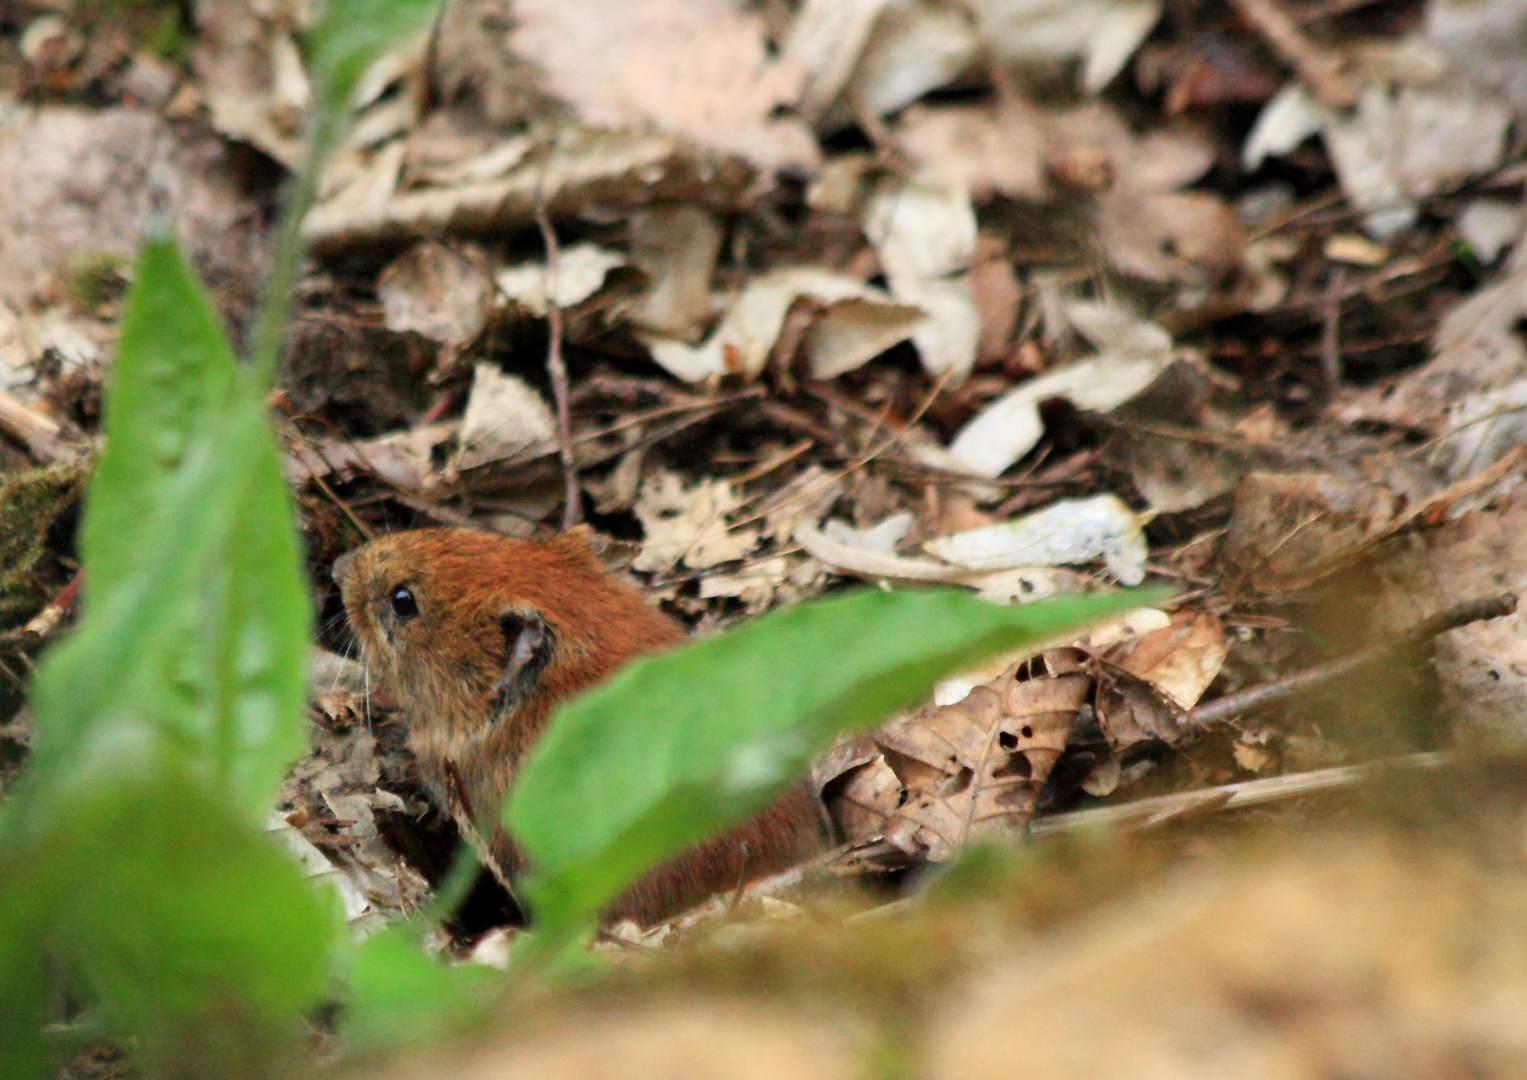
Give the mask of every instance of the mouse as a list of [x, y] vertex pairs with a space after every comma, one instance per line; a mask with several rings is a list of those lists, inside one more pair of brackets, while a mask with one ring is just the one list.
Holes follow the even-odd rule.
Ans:
[[[526, 858], [498, 821], [518, 770], [562, 701], [602, 682], [634, 658], [686, 642], [683, 625], [648, 603], [637, 589], [606, 571], [584, 525], [543, 540], [527, 540], [456, 526], [389, 533], [339, 557], [332, 568], [350, 624], [372, 676], [397, 704], [426, 790], [442, 811], [464, 806], [501, 869], [512, 878], [525, 870]], [[605, 926], [629, 919], [645, 927], [661, 922], [709, 898], [790, 867], [826, 848], [829, 838], [817, 798], [803, 780], [744, 823], [653, 868], [615, 900], [602, 916]]]

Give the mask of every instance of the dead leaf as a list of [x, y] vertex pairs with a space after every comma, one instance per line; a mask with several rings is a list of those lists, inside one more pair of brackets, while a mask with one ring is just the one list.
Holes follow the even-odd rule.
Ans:
[[1148, 549], [1140, 518], [1115, 496], [1106, 494], [1084, 499], [1059, 501], [1044, 509], [1009, 521], [936, 538], [924, 544], [925, 550], [951, 563], [974, 570], [996, 570], [1038, 565], [1047, 566], [1083, 563], [1101, 556], [1109, 570], [1123, 585], [1137, 585], [1143, 578]]
[[1086, 57], [1081, 83], [1087, 92], [1095, 95], [1112, 82], [1161, 17], [1162, 0], [972, 0], [971, 6], [979, 20], [983, 38], [1002, 58], [1029, 64], [1055, 64], [1078, 57]]
[[948, 449], [953, 461], [976, 476], [997, 477], [1036, 445], [1044, 432], [1038, 405], [1051, 398], [1065, 398], [1081, 409], [1106, 412], [1125, 402], [1150, 385], [1171, 361], [1172, 341], [1165, 331], [1114, 306], [1074, 303], [1067, 309], [1079, 328], [1099, 346], [1100, 354], [1029, 380], [991, 402], [961, 429]]
[[688, 339], [710, 315], [710, 283], [724, 232], [711, 214], [693, 205], [641, 211], [631, 217], [631, 263], [648, 277], [649, 286], [633, 311], [633, 320], [640, 328], [672, 338]]
[[591, 244], [576, 244], [559, 250], [554, 273], [546, 261], [526, 262], [499, 270], [494, 278], [499, 293], [534, 316], [545, 317], [551, 304], [564, 309], [582, 302], [599, 291], [610, 271], [627, 263], [623, 254]]
[[775, 116], [776, 110], [799, 100], [806, 69], [788, 57], [769, 58], [760, 18], [735, 0], [700, 0], [680, 4], [667, 0], [637, 0], [612, 6], [595, 0], [517, 0], [510, 43], [517, 54], [534, 62], [543, 74], [545, 90], [572, 104], [585, 125], [609, 128], [657, 128], [746, 159], [767, 173], [782, 168], [811, 169], [819, 158], [810, 132], [796, 119]]
[[747, 556], [761, 539], [757, 528], [729, 528], [725, 517], [743, 504], [726, 480], [703, 479], [690, 488], [675, 472], [662, 471], [644, 481], [634, 510], [645, 531], [641, 552], [631, 565], [643, 572], [668, 573], [681, 564], [694, 569], [704, 569]]
[[506, 374], [494, 363], [479, 362], [475, 367], [471, 391], [458, 434], [459, 450], [452, 464], [454, 471], [475, 468], [491, 462], [555, 452], [559, 444], [556, 419], [550, 407], [538, 392], [518, 376]]
[[793, 304], [804, 297], [821, 305], [823, 310], [812, 318], [801, 339], [814, 378], [829, 378], [859, 366], [911, 334], [927, 320], [921, 308], [895, 302], [884, 292], [850, 277], [810, 267], [791, 267], [760, 275], [742, 291], [712, 335], [699, 346], [643, 334], [642, 339], [657, 362], [674, 376], [693, 383], [730, 374], [756, 379], [776, 345]]
[[394, 332], [414, 331], [454, 350], [469, 343], [479, 334], [492, 310], [492, 285], [486, 253], [470, 245], [451, 247], [435, 242], [425, 242], [415, 246], [387, 266], [377, 280], [377, 295], [382, 303], [385, 325]]
[[1191, 709], [1218, 675], [1228, 653], [1228, 643], [1223, 625], [1218, 617], [1202, 609], [1183, 607], [1173, 612], [1168, 623], [1137, 638], [1100, 651], [1100, 658], [1144, 679], [1168, 694], [1180, 709]]

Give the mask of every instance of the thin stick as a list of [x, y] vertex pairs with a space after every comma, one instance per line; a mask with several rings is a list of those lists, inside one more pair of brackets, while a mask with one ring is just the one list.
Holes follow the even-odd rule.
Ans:
[[1100, 827], [1130, 826], [1143, 828], [1161, 824], [1197, 812], [1248, 807], [1350, 786], [1371, 778], [1383, 769], [1396, 767], [1429, 769], [1448, 764], [1451, 754], [1432, 752], [1409, 755], [1362, 764], [1286, 775], [1139, 800], [1121, 805], [1052, 815], [1035, 819], [1027, 830], [1030, 838]]
[[581, 497], [576, 465], [573, 457], [570, 413], [568, 376], [562, 353], [564, 331], [563, 314], [555, 299], [559, 250], [556, 236], [543, 204], [537, 206], [535, 217], [547, 254], [546, 293], [549, 329], [549, 338], [546, 365], [551, 379], [556, 406], [560, 444], [560, 456], [565, 482], [565, 500], [562, 527], [565, 531], [577, 524], [581, 517]]
[[83, 578], [83, 572], [78, 572], [48, 604], [23, 626], [0, 634], [0, 645], [24, 644], [29, 645], [39, 644], [52, 636], [64, 619], [74, 609]]
[[1325, 397], [1330, 400], [1337, 393], [1343, 372], [1340, 344], [1340, 325], [1341, 297], [1345, 274], [1339, 265], [1333, 270], [1329, 284], [1327, 300], [1322, 321], [1320, 344], [1320, 355]]
[[1256, 708], [1312, 690], [1387, 656], [1394, 651], [1419, 644], [1450, 630], [1478, 621], [1502, 617], [1516, 611], [1517, 596], [1508, 593], [1496, 597], [1459, 604], [1427, 619], [1392, 641], [1379, 644], [1342, 658], [1234, 694], [1230, 694], [1190, 710], [1185, 720], [1188, 726], [1195, 727], [1223, 721]]
[[1278, 0], [1231, 0], [1232, 4], [1250, 26], [1279, 57], [1285, 61], [1329, 108], [1346, 111], [1357, 103], [1357, 93], [1355, 87], [1342, 71], [1342, 61], [1340, 57], [1312, 40]]

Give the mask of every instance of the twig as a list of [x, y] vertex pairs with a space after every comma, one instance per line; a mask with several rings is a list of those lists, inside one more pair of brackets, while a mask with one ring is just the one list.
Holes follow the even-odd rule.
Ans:
[[1478, 621], [1502, 617], [1516, 611], [1517, 596], [1508, 593], [1496, 597], [1459, 604], [1427, 619], [1395, 639], [1292, 675], [1219, 698], [1189, 711], [1184, 722], [1189, 726], [1196, 727], [1223, 721], [1256, 708], [1312, 690], [1383, 658], [1395, 651], [1422, 643], [1445, 632]]
[[1433, 752], [1415, 754], [1352, 766], [1346, 766], [1248, 781], [1222, 786], [1139, 800], [1121, 805], [1045, 816], [1031, 822], [1028, 832], [1031, 838], [1100, 827], [1132, 826], [1142, 828], [1157, 825], [1202, 811], [1242, 808], [1354, 785], [1387, 768], [1397, 767], [1427, 769], [1440, 767], [1451, 760], [1451, 754]]
[[0, 430], [10, 434], [24, 445], [33, 458], [41, 462], [57, 461], [67, 455], [62, 426], [47, 415], [27, 405], [4, 390], [0, 390]]
[[1233, 6], [1275, 53], [1285, 61], [1328, 107], [1339, 110], [1349, 109], [1357, 103], [1356, 88], [1343, 72], [1341, 58], [1312, 40], [1278, 0], [1231, 0]]
[[565, 482], [565, 502], [562, 523], [564, 531], [576, 525], [581, 517], [581, 497], [576, 465], [573, 457], [570, 413], [568, 376], [562, 353], [564, 331], [563, 314], [555, 298], [559, 253], [557, 238], [543, 205], [538, 205], [535, 214], [536, 223], [541, 233], [547, 256], [546, 295], [549, 335], [546, 365], [551, 379], [557, 414], [560, 444], [560, 456]]
[[76, 574], [49, 603], [22, 627], [0, 634], [0, 645], [32, 645], [39, 644], [51, 637], [63, 620], [75, 606], [83, 577], [83, 572]]
[[1340, 347], [1340, 326], [1341, 298], [1345, 275], [1342, 267], [1338, 266], [1332, 270], [1322, 321], [1320, 343], [1320, 355], [1325, 397], [1328, 401], [1335, 396], [1339, 387], [1343, 371]]

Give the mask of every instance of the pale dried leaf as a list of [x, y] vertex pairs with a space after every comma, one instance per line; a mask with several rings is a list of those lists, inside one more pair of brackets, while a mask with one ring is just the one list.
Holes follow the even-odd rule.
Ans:
[[782, 50], [785, 59], [798, 65], [808, 73], [798, 104], [803, 115], [814, 120], [838, 97], [857, 65], [876, 22], [891, 0], [805, 0], [792, 22]]
[[663, 471], [644, 481], [634, 510], [644, 529], [643, 549], [632, 564], [635, 569], [647, 572], [667, 573], [681, 564], [698, 570], [745, 557], [757, 544], [761, 534], [754, 528], [729, 529], [725, 517], [743, 503], [725, 480], [705, 479], [688, 488], [676, 473]]
[[889, 186], [873, 197], [865, 213], [864, 232], [874, 247], [893, 294], [899, 300], [921, 309], [927, 316], [911, 336], [925, 369], [933, 376], [949, 376], [954, 383], [963, 380], [974, 365], [981, 323], [968, 273], [975, 252], [976, 219], [968, 193], [957, 187], [919, 182]]
[[517, 54], [533, 61], [544, 74], [546, 90], [575, 105], [583, 122], [591, 127], [656, 127], [745, 159], [766, 171], [789, 167], [808, 169], [817, 164], [818, 152], [809, 131], [797, 119], [774, 116], [777, 109], [799, 101], [806, 70], [791, 58], [769, 59], [761, 19], [735, 0], [637, 0], [613, 5], [597, 0], [517, 0], [510, 43]]
[[915, 0], [895, 4], [882, 12], [849, 83], [850, 92], [874, 112], [884, 115], [895, 111], [955, 79], [977, 57], [981, 42], [966, 12], [955, 8]]
[[1520, 202], [1489, 198], [1480, 198], [1471, 202], [1459, 217], [1457, 227], [1461, 236], [1481, 263], [1486, 266], [1493, 265], [1506, 247], [1519, 243], [1527, 226], [1527, 217]]
[[1097, 94], [1116, 77], [1161, 16], [1162, 0], [971, 0], [971, 6], [979, 18], [983, 39], [1003, 57], [1027, 63], [1052, 63], [1086, 57], [1082, 83], [1087, 92]]
[[390, 330], [416, 332], [446, 346], [461, 346], [473, 340], [482, 329], [492, 309], [493, 288], [485, 253], [471, 246], [451, 247], [435, 242], [425, 242], [415, 246], [387, 266], [377, 280], [377, 293], [383, 307], [384, 323]]
[[1062, 500], [1044, 509], [1007, 522], [936, 538], [923, 545], [928, 551], [949, 562], [976, 570], [994, 570], [1039, 565], [1062, 565], [1084, 563], [1101, 556], [1110, 572], [1124, 585], [1134, 585], [1143, 580], [1148, 548], [1139, 517], [1115, 496], [1106, 494], [1086, 499]]
[[557, 422], [551, 408], [538, 392], [520, 377], [506, 374], [496, 364], [480, 362], [474, 366], [473, 382], [458, 436], [460, 448], [452, 466], [457, 470], [474, 468], [493, 461], [550, 453], [558, 447]]
[[1029, 380], [988, 404], [962, 428], [948, 449], [953, 461], [976, 476], [996, 477], [1037, 445], [1044, 431], [1038, 405], [1051, 398], [1065, 398], [1081, 409], [1106, 412], [1125, 402], [1149, 386], [1171, 362], [1170, 338], [1160, 328], [1133, 317], [1122, 309], [1091, 305], [1073, 305], [1072, 314], [1094, 339], [1125, 342], [1128, 347], [1109, 351]]
[[554, 274], [545, 261], [534, 261], [500, 269], [495, 276], [496, 286], [504, 296], [534, 315], [544, 317], [553, 303], [560, 308], [568, 308], [584, 301], [599, 291], [610, 271], [626, 264], [625, 255], [586, 242], [559, 249]]
[[1168, 694], [1183, 710], [1192, 708], [1217, 676], [1228, 653], [1228, 643], [1223, 625], [1218, 617], [1202, 609], [1183, 607], [1173, 612], [1166, 625], [1099, 651], [1100, 657], [1148, 681]]
[[851, 277], [810, 267], [792, 267], [761, 275], [742, 291], [712, 335], [700, 346], [649, 336], [642, 337], [657, 362], [676, 377], [694, 383], [729, 373], [753, 379], [761, 372], [780, 335], [787, 314], [797, 299], [805, 297], [829, 308], [848, 300], [890, 307], [891, 311], [869, 318], [860, 307], [840, 314], [838, 327], [830, 326], [814, 339], [807, 335], [814, 370], [833, 370], [831, 362], [842, 359], [826, 356], [825, 347], [839, 339], [845, 348], [851, 346], [860, 364], [877, 353], [864, 354], [869, 347], [884, 348], [906, 338], [912, 314], [906, 306], [894, 304], [886, 293]]

